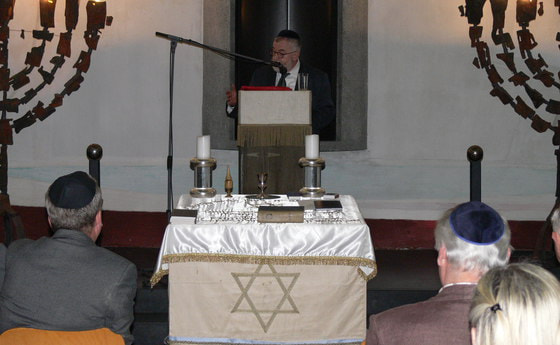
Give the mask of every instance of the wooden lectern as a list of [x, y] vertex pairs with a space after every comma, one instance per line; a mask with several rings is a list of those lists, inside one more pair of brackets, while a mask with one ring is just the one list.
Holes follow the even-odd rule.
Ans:
[[268, 173], [266, 194], [286, 194], [290, 192], [297, 192], [303, 185], [304, 171], [298, 164], [298, 160], [305, 155], [305, 136], [311, 134], [311, 91], [248, 91], [240, 90], [239, 95], [239, 116], [237, 138], [237, 143], [239, 150], [239, 193], [244, 194], [254, 194], [259, 192], [257, 174], [263, 172]]

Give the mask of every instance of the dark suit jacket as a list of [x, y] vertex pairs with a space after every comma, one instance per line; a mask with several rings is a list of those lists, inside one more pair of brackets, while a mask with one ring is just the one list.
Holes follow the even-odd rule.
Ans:
[[87, 235], [79, 231], [59, 229], [52, 237], [44, 237], [34, 241], [26, 239], [13, 242], [8, 248], [6, 260], [6, 271], [4, 283], [0, 292], [0, 333], [12, 328], [21, 327], [28, 327], [49, 330], [75, 331], [96, 329], [106, 327], [123, 336], [126, 344], [131, 344], [133, 339], [130, 328], [133, 318], [133, 302], [136, 291], [136, 266], [129, 261], [106, 249], [97, 246]]
[[374, 315], [370, 316], [370, 323], [367, 335], [367, 345], [385, 344], [405, 345], [409, 344], [422, 345], [471, 345], [468, 315], [471, 302], [476, 285], [454, 285], [443, 289], [439, 294], [423, 302], [402, 306]]
[[[331, 94], [330, 83], [327, 74], [310, 66], [306, 65], [300, 62], [300, 66], [299, 73], [309, 73], [309, 86], [312, 96], [312, 129], [314, 134], [319, 134], [321, 130], [331, 123], [335, 118], [335, 108], [331, 98]], [[276, 73], [270, 66], [265, 66], [258, 69], [253, 73], [250, 86], [275, 86]], [[237, 110], [227, 115], [233, 118], [237, 118]]]

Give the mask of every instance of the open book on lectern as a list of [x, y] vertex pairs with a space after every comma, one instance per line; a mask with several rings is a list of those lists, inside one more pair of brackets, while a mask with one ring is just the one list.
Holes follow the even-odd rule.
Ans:
[[266, 88], [263, 90], [240, 90], [238, 95], [239, 99], [239, 112], [238, 125], [311, 125], [311, 91], [298, 91], [268, 90], [271, 88]]

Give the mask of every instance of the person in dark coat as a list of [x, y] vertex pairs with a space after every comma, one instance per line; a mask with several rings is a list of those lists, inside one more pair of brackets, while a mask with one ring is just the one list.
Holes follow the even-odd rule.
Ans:
[[102, 202], [101, 191], [96, 181], [84, 172], [75, 172], [59, 178], [53, 182], [46, 194], [45, 200], [49, 223], [55, 234], [51, 237], [43, 237], [35, 241], [28, 239], [17, 240], [8, 247], [6, 259], [6, 269], [4, 283], [0, 291], [0, 333], [13, 328], [23, 327], [47, 330], [70, 331], [92, 330], [105, 327], [122, 336], [127, 345], [134, 341], [129, 329], [133, 321], [133, 307], [136, 290], [137, 271], [135, 265], [126, 259], [104, 248], [98, 247], [95, 242], [101, 232], [102, 224], [101, 206]]

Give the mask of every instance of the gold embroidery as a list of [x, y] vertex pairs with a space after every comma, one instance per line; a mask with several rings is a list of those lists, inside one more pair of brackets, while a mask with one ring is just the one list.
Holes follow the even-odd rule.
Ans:
[[[231, 345], [236, 343], [209, 342], [202, 342], [186, 341], [182, 341], [168, 340], [168, 345], [183, 345], [181, 344], [190, 345]], [[251, 342], [250, 345], [285, 345], [290, 343], [275, 343], [269, 342], [265, 343]], [[360, 345], [365, 342], [341, 342], [339, 343], [334, 343], [332, 344], [349, 345]], [[325, 343], [316, 343], [306, 342], [305, 345], [325, 345]], [[298, 343], [293, 343], [296, 344]]]
[[161, 279], [162, 278], [169, 273], [169, 270], [163, 270], [163, 269], [158, 271], [153, 274], [150, 280], [151, 287], [153, 288]]
[[[162, 264], [178, 263], [183, 262], [225, 262], [247, 264], [295, 265], [301, 264], [306, 265], [327, 265], [356, 266], [358, 272], [363, 279], [367, 281], [376, 276], [377, 272], [377, 266], [375, 261], [370, 259], [351, 257], [343, 257], [331, 256], [327, 257], [321, 256], [267, 256], [245, 255], [222, 254], [202, 253], [181, 253], [179, 254], [168, 254], [163, 256], [162, 260]], [[153, 275], [150, 281], [152, 287], [159, 282], [162, 277], [168, 274], [168, 270], [160, 270]], [[370, 267], [373, 271], [366, 275], [359, 267]]]
[[[290, 313], [299, 315], [299, 311], [290, 294], [301, 273], [278, 273], [272, 265], [267, 265], [271, 273], [260, 272], [264, 266], [261, 263], [253, 273], [231, 273], [241, 291], [241, 295], [232, 309], [231, 313], [241, 313], [246, 312], [254, 314], [265, 333], [266, 333], [279, 313], [286, 314]], [[284, 294], [274, 309], [257, 308], [253, 300], [249, 294], [249, 291], [257, 278], [274, 278]], [[292, 278], [287, 289], [282, 278]], [[246, 309], [239, 308], [244, 300], [250, 308]], [[240, 278], [250, 277], [246, 285], [243, 284]], [[269, 320], [265, 322], [262, 314], [270, 314]], [[286, 301], [291, 308], [287, 309], [283, 308]], [[269, 297], [274, 298], [273, 294]]]

